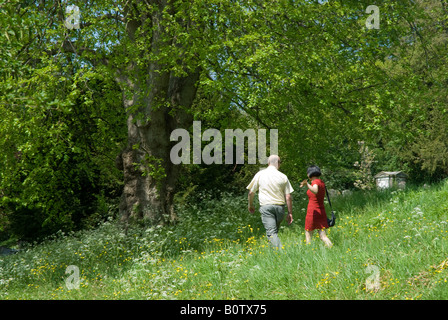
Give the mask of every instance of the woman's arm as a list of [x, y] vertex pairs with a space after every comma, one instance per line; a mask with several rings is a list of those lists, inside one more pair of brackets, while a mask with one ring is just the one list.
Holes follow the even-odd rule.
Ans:
[[316, 184], [312, 186], [309, 184], [307, 179], [306, 179], [301, 182], [300, 187], [302, 187], [306, 184], [307, 186], [313, 194], [317, 194], [318, 192], [318, 185]]
[[307, 186], [309, 189], [313, 194], [317, 194], [318, 192], [318, 185], [317, 183], [313, 185], [311, 185], [308, 183], [307, 182]]

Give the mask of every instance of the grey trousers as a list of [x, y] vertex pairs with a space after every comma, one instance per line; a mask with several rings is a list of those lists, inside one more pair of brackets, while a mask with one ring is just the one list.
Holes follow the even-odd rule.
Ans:
[[278, 236], [279, 227], [284, 218], [285, 205], [262, 205], [259, 210], [261, 215], [262, 222], [266, 230], [266, 235], [270, 242], [271, 246], [280, 249], [282, 248], [281, 242]]

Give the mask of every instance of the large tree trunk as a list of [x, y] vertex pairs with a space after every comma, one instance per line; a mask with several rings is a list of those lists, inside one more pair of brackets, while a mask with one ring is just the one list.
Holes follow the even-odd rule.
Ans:
[[[174, 221], [176, 217], [173, 207], [173, 199], [175, 192], [176, 183], [181, 165], [174, 165], [170, 159], [170, 152], [172, 145], [170, 141], [170, 133], [177, 128], [184, 128], [191, 124], [192, 117], [180, 108], [175, 108], [175, 115], [170, 114], [171, 108], [161, 107], [155, 108], [149, 104], [147, 107], [150, 120], [143, 124], [139, 121], [134, 121], [135, 114], [130, 114], [128, 120], [128, 145], [121, 154], [124, 174], [124, 189], [121, 201], [120, 208], [122, 219], [127, 222], [131, 219], [142, 220], [147, 220], [152, 224]], [[174, 106], [190, 107], [196, 93], [196, 82], [199, 76], [195, 73], [186, 78], [169, 77], [169, 83], [167, 97]]]
[[[145, 220], [152, 224], [174, 221], [176, 217], [173, 207], [173, 201], [177, 179], [179, 174], [180, 166], [173, 164], [170, 160], [170, 152], [172, 145], [170, 138], [171, 132], [177, 128], [186, 128], [192, 124], [192, 115], [187, 112], [191, 107], [196, 94], [196, 84], [199, 79], [199, 69], [193, 70], [185, 68], [187, 75], [180, 78], [167, 70], [166, 66], [160, 64], [156, 61], [151, 61], [145, 66], [134, 64], [126, 71], [129, 76], [120, 76], [118, 81], [133, 93], [132, 99], [124, 99], [124, 104], [128, 113], [128, 139], [127, 146], [121, 155], [121, 162], [124, 175], [124, 190], [121, 198], [120, 209], [122, 220], [127, 223], [133, 220]], [[161, 40], [164, 30], [160, 25], [162, 17], [161, 12], [163, 4], [157, 12], [153, 12], [151, 17], [138, 16], [130, 19], [127, 25], [129, 39], [134, 39], [136, 29], [143, 23], [141, 19], [150, 19], [153, 27], [151, 38], [151, 46], [148, 50], [157, 55], [160, 46], [167, 45], [166, 40]]]

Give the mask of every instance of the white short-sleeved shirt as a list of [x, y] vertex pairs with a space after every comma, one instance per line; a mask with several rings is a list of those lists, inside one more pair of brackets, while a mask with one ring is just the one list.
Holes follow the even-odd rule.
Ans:
[[250, 191], [255, 193], [258, 189], [259, 193], [259, 199], [260, 205], [275, 204], [280, 205], [284, 205], [286, 201], [285, 198], [286, 194], [290, 194], [294, 191], [286, 175], [281, 173], [275, 166], [271, 165], [264, 169], [258, 172], [247, 187]]

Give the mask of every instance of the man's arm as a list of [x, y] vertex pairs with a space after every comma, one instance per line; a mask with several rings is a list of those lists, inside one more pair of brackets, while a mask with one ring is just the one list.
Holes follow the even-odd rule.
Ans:
[[293, 222], [292, 211], [292, 199], [291, 194], [286, 194], [286, 200], [288, 211], [287, 220], [288, 224], [291, 224]]
[[254, 204], [253, 206], [253, 201], [255, 194], [254, 192], [250, 191], [249, 190], [248, 197], [248, 209], [251, 214], [253, 214], [255, 211]]

